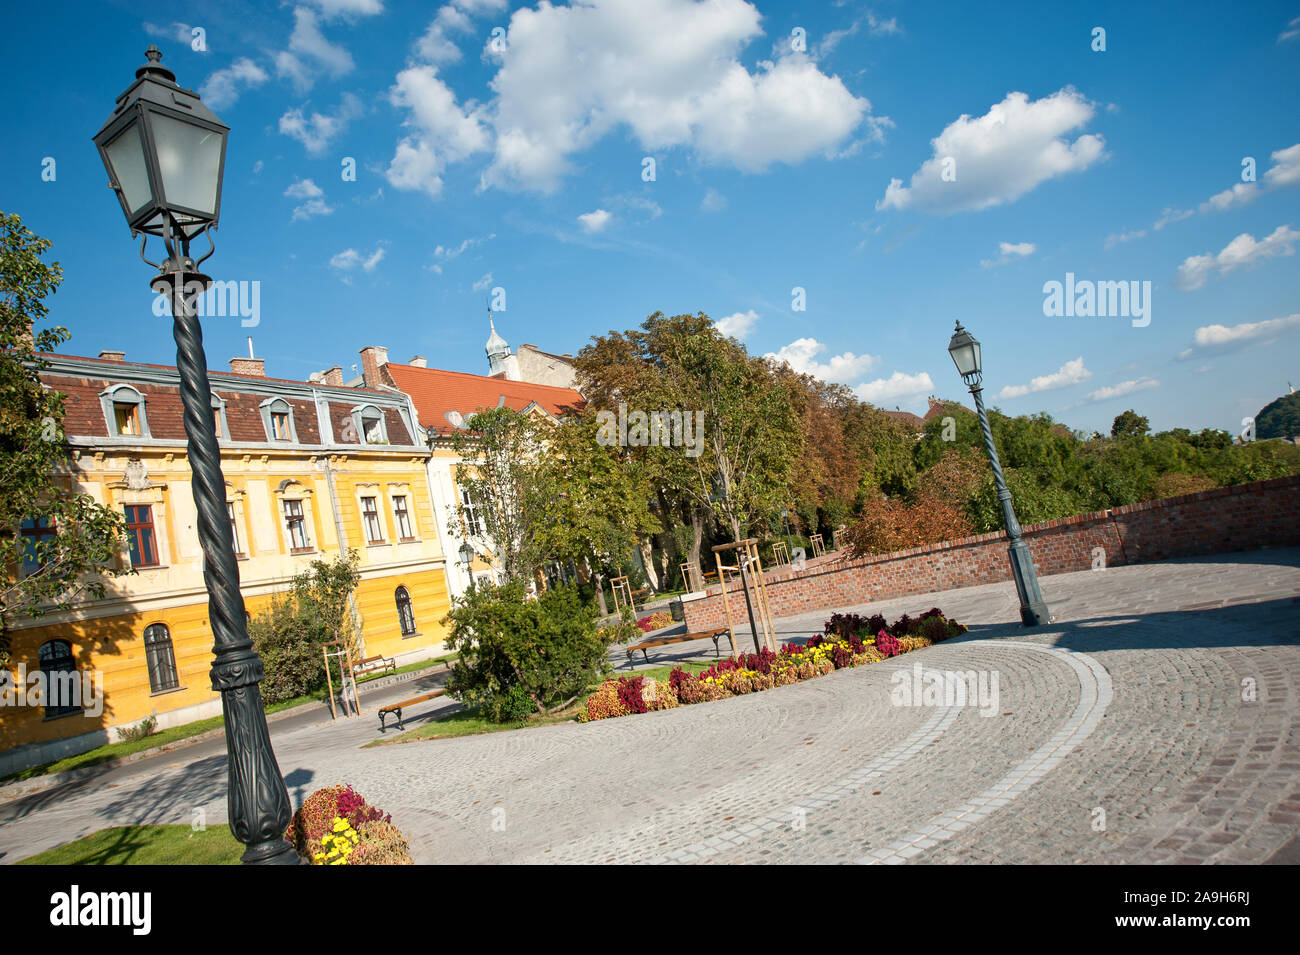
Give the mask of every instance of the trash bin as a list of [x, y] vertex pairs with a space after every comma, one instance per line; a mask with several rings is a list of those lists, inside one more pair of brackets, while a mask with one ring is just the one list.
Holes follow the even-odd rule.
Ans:
[[680, 598], [674, 598], [669, 603], [668, 608], [673, 621], [678, 622], [684, 621], [684, 611]]

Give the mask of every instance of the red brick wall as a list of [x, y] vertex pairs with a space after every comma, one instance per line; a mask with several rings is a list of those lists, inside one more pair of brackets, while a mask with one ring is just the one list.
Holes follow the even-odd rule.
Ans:
[[[1138, 504], [1024, 527], [1022, 531], [1040, 577], [1092, 568], [1095, 548], [1102, 548], [1107, 566], [1150, 562], [1173, 558], [1300, 544], [1300, 476], [1291, 476]], [[776, 617], [1011, 579], [1005, 534], [998, 532], [868, 558], [811, 563], [799, 574], [784, 569], [766, 573], [771, 614]], [[709, 596], [683, 604], [688, 631], [727, 625], [717, 585], [708, 589]], [[738, 624], [744, 616], [744, 600], [728, 582], [733, 617]]]

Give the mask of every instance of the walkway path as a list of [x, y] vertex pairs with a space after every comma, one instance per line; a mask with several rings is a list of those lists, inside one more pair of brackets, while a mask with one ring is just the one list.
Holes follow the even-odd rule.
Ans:
[[[904, 657], [755, 695], [628, 718], [365, 749], [358, 745], [377, 735], [372, 703], [364, 719], [274, 731], [275, 747], [296, 803], [318, 786], [348, 780], [410, 834], [417, 862], [1257, 862], [1295, 858], [1300, 826], [1300, 548], [1127, 567], [1043, 578], [1040, 585], [1057, 622], [1036, 632], [1021, 628], [1013, 586], [999, 584], [887, 601], [868, 608], [891, 617], [936, 606], [972, 627], [969, 635]], [[0, 850], [10, 862], [110, 824], [189, 821], [202, 808], [209, 823], [224, 820], [224, 752], [193, 748], [115, 770], [111, 776], [0, 805]], [[892, 705], [893, 675], [915, 666], [997, 676], [997, 707]], [[783, 637], [819, 632], [826, 613], [777, 620]], [[713, 653], [707, 642], [670, 648], [651, 663]]]

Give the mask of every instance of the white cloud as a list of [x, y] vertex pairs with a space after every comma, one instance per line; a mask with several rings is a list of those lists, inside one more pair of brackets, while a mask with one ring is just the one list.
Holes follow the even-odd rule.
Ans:
[[179, 42], [190, 48], [193, 40], [192, 27], [188, 24], [176, 22], [166, 26], [145, 22], [143, 26], [146, 33], [151, 36], [166, 40]]
[[323, 16], [330, 19], [340, 16], [350, 17], [355, 16], [367, 16], [382, 13], [384, 9], [382, 0], [307, 0], [319, 10]]
[[1179, 210], [1168, 206], [1162, 213], [1160, 218], [1153, 225], [1153, 229], [1157, 231], [1163, 229], [1166, 225], [1183, 220], [1195, 214], [1195, 210]]
[[599, 208], [591, 212], [582, 214], [577, 217], [584, 231], [591, 233], [599, 232], [606, 228], [612, 219], [612, 215], [604, 209]]
[[740, 340], [744, 340], [752, 329], [759, 317], [755, 310], [751, 309], [744, 312], [736, 312], [714, 322], [715, 327], [720, 334]]
[[1206, 351], [1227, 351], [1259, 341], [1270, 340], [1300, 330], [1300, 312], [1287, 316], [1265, 321], [1227, 326], [1220, 324], [1199, 327], [1194, 333], [1192, 346], [1181, 353], [1178, 358], [1186, 360]]
[[334, 210], [327, 203], [323, 197], [323, 191], [310, 179], [296, 180], [285, 190], [284, 195], [291, 198], [305, 200], [294, 209], [291, 220], [308, 219], [314, 216], [331, 214]]
[[1062, 388], [1088, 381], [1093, 374], [1085, 368], [1082, 356], [1064, 364], [1054, 373], [1033, 378], [1028, 385], [1005, 386], [998, 395], [999, 399], [1012, 399], [1034, 393]]
[[788, 364], [793, 370], [830, 382], [850, 383], [859, 379], [867, 371], [879, 361], [878, 357], [867, 354], [858, 355], [848, 352], [830, 357], [828, 361], [817, 361], [815, 357], [826, 352], [827, 346], [813, 338], [799, 338], [774, 353], [768, 353], [765, 357], [771, 360]]
[[481, 178], [485, 186], [552, 191], [574, 167], [572, 157], [622, 125], [645, 150], [687, 147], [704, 160], [756, 172], [778, 162], [793, 163], [835, 151], [864, 122], [878, 135], [880, 120], [870, 115], [870, 101], [852, 95], [838, 77], [825, 75], [806, 54], [792, 54], [775, 61], [760, 61], [752, 74], [738, 59], [741, 49], [761, 33], [757, 9], [743, 0], [642, 0], [634, 5], [614, 0], [592, 0], [581, 5], [522, 8], [513, 12], [507, 36], [509, 53], [491, 84], [496, 95], [490, 112], [495, 135], [494, 159]]
[[[939, 214], [981, 210], [1014, 201], [1049, 179], [1085, 169], [1103, 156], [1104, 142], [1100, 135], [1085, 133], [1070, 143], [1062, 136], [1090, 122], [1096, 107], [1076, 91], [1067, 87], [1047, 97], [1031, 102], [1025, 93], [1011, 92], [984, 115], [973, 119], [964, 113], [932, 140], [933, 154], [912, 177], [908, 187], [898, 179], [892, 179], [883, 198], [876, 203], [876, 208], [913, 208]], [[950, 181], [944, 181], [945, 168], [951, 169]]]
[[1007, 263], [1016, 259], [1027, 257], [1036, 252], [1036, 244], [1027, 242], [1017, 243], [1009, 243], [1004, 241], [999, 243], [999, 249], [1000, 255], [997, 259], [981, 260], [980, 264], [982, 268], [993, 268]]
[[721, 211], [727, 207], [727, 198], [713, 188], [708, 188], [704, 197], [701, 202], [701, 210], [712, 212]]
[[314, 112], [309, 116], [304, 116], [305, 107], [290, 109], [279, 118], [279, 129], [281, 133], [299, 141], [311, 155], [317, 155], [324, 151], [343, 130], [351, 120], [361, 115], [364, 111], [359, 98], [350, 93], [344, 93], [337, 111], [333, 114]]
[[1085, 396], [1083, 403], [1091, 403], [1103, 401], [1158, 387], [1160, 383], [1158, 380], [1144, 376], [1137, 379], [1125, 381], [1117, 385], [1104, 387], [1091, 392]]
[[1137, 230], [1129, 232], [1108, 235], [1105, 241], [1105, 248], [1109, 249], [1118, 244], [1142, 238], [1147, 234], [1146, 230]]
[[350, 271], [359, 266], [366, 272], [372, 272], [385, 257], [386, 249], [381, 245], [372, 253], [368, 256], [363, 257], [356, 249], [349, 248], [332, 256], [329, 263], [332, 267], [341, 271]]
[[350, 53], [343, 47], [328, 41], [320, 30], [320, 19], [312, 9], [302, 6], [294, 7], [295, 26], [290, 38], [288, 50], [277, 53], [275, 59], [277, 75], [289, 79], [300, 93], [309, 89], [315, 82], [316, 70], [322, 69], [336, 79], [354, 70], [354, 64]]
[[1286, 29], [1279, 35], [1277, 42], [1282, 43], [1292, 40], [1300, 36], [1300, 17], [1297, 17], [1288, 22]]
[[489, 288], [493, 280], [493, 275], [489, 271], [472, 284], [472, 290], [476, 292], [483, 291]]
[[1192, 290], [1201, 288], [1215, 271], [1221, 276], [1234, 270], [1253, 267], [1265, 259], [1293, 254], [1295, 241], [1300, 240], [1300, 233], [1283, 224], [1258, 242], [1249, 233], [1242, 233], [1235, 238], [1216, 255], [1212, 253], [1188, 257], [1178, 268], [1174, 283], [1181, 289]]
[[930, 376], [924, 372], [914, 375], [909, 375], [896, 371], [889, 378], [876, 380], [859, 385], [853, 389], [854, 394], [863, 401], [876, 405], [886, 402], [934, 393], [934, 386]]
[[1265, 174], [1264, 178], [1267, 186], [1273, 188], [1300, 184], [1300, 142], [1290, 147], [1276, 151], [1271, 154], [1273, 165]]
[[435, 66], [415, 66], [399, 72], [389, 97], [394, 106], [407, 108], [411, 114], [405, 124], [416, 131], [400, 141], [386, 174], [388, 181], [397, 188], [419, 190], [436, 197], [442, 190], [442, 175], [447, 165], [489, 148], [490, 138], [482, 117], [481, 108], [469, 103], [464, 111], [457, 103], [455, 95], [437, 75]]
[[1260, 190], [1256, 182], [1241, 182], [1211, 197], [1199, 206], [1199, 211], [1203, 214], [1211, 211], [1222, 212], [1234, 206], [1246, 205], [1256, 198]]
[[204, 102], [215, 111], [234, 105], [242, 91], [260, 86], [268, 80], [268, 74], [248, 57], [241, 57], [233, 62], [229, 67], [216, 71], [209, 75], [200, 88], [199, 93]]
[[480, 246], [495, 238], [495, 232], [483, 237], [469, 237], [463, 240], [459, 245], [448, 247], [440, 244], [435, 247], [434, 256], [439, 259], [449, 261], [458, 257], [470, 249]]

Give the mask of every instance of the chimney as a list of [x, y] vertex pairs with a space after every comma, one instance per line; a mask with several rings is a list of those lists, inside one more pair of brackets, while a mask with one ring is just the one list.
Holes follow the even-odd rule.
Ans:
[[230, 359], [230, 371], [234, 374], [257, 377], [266, 377], [264, 367], [265, 359], [259, 358], [238, 357]]
[[322, 382], [326, 385], [338, 387], [344, 387], [344, 382], [341, 367], [336, 365], [329, 368], [320, 373]]
[[423, 368], [427, 368], [427, 360], [422, 356], [417, 355], [410, 359], [409, 364], [414, 367]]
[[124, 362], [125, 356], [125, 352], [116, 350], [101, 350], [98, 356], [100, 359], [120, 362]]
[[362, 359], [364, 387], [373, 388], [378, 387], [382, 382], [380, 368], [388, 363], [387, 347], [377, 346], [369, 346], [360, 350]]

